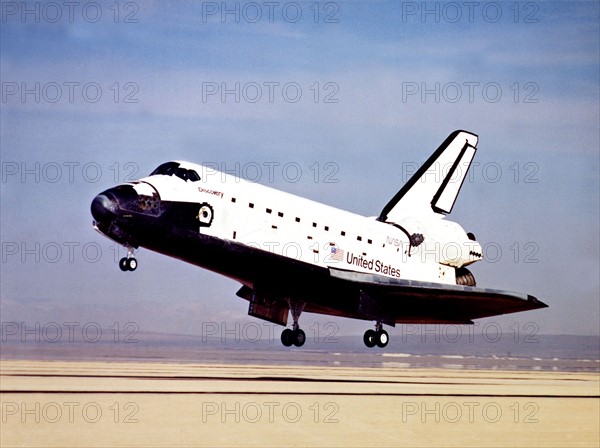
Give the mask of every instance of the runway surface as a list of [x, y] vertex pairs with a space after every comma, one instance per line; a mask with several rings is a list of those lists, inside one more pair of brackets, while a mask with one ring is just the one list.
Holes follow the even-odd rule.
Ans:
[[485, 447], [514, 446], [600, 446], [600, 383], [598, 373], [430, 369], [333, 367], [329, 366], [235, 365], [141, 362], [98, 362], [3, 360], [0, 366], [0, 395], [2, 410], [1, 446], [221, 446], [226, 447], [335, 446], [474, 446]]

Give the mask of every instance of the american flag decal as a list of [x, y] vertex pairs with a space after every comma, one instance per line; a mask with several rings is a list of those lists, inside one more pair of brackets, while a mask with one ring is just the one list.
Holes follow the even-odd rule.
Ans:
[[339, 261], [343, 261], [344, 255], [344, 250], [343, 250], [335, 246], [331, 248], [331, 259], [334, 260]]

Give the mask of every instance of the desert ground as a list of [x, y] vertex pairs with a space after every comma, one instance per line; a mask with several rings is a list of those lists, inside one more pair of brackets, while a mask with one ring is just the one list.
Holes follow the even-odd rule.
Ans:
[[171, 362], [99, 362], [2, 360], [0, 375], [0, 395], [2, 411], [0, 442], [1, 447], [22, 446], [205, 446], [242, 447], [321, 446], [325, 447], [470, 446], [486, 447], [535, 446], [596, 447], [600, 445], [600, 383], [598, 373], [480, 370], [418, 369], [389, 366], [380, 368], [175, 363]]

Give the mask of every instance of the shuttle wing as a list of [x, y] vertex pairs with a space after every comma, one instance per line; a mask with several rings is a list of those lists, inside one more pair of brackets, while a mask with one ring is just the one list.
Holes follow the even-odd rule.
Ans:
[[478, 139], [477, 135], [464, 131], [455, 131], [448, 137], [432, 155], [417, 171], [384, 208], [377, 220], [382, 221], [398, 222], [404, 217], [435, 213], [446, 215], [451, 212], [476, 151], [476, 147]]
[[474, 319], [547, 307], [547, 305], [533, 296], [514, 292], [476, 287], [443, 284], [391, 278], [373, 274], [368, 274], [329, 268], [330, 276], [354, 284], [360, 291], [361, 318], [379, 320], [390, 325], [401, 322], [408, 323], [444, 323], [469, 324]]

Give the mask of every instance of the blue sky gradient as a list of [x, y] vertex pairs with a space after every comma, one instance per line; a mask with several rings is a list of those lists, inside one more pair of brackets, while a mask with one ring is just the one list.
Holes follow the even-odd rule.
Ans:
[[[2, 265], [0, 290], [2, 321], [47, 322], [137, 322], [142, 330], [198, 334], [201, 322], [247, 322], [247, 303], [235, 297], [236, 283], [192, 266], [141, 249], [139, 270], [126, 276], [117, 269], [112, 243], [92, 230], [89, 206], [94, 195], [129, 176], [145, 176], [161, 162], [174, 159], [216, 163], [246, 175], [254, 162], [264, 168], [258, 182], [369, 216], [375, 216], [406, 180], [406, 173], [424, 160], [453, 129], [466, 129], [479, 134], [480, 142], [471, 179], [466, 182], [451, 217], [489, 248], [488, 259], [472, 267], [479, 285], [528, 292], [550, 304], [549, 309], [493, 319], [505, 326], [537, 322], [541, 333], [599, 334], [599, 146], [599, 2], [543, 2], [479, 2], [471, 21], [464, 3], [426, 3], [441, 14], [422, 15], [423, 2], [297, 2], [303, 16], [295, 23], [282, 15], [283, 1], [270, 22], [263, 3], [238, 3], [240, 9], [263, 5], [263, 16], [257, 21], [220, 15], [221, 2], [120, 2], [117, 24], [111, 2], [99, 2], [103, 15], [95, 24], [77, 8], [71, 24], [65, 5], [56, 24], [43, 14], [45, 3], [29, 2], [27, 8], [40, 8], [40, 17], [21, 14], [22, 2], [2, 2], [0, 73], [3, 88], [0, 117]], [[205, 95], [208, 84], [232, 88], [238, 83], [247, 95]], [[366, 323], [334, 319], [345, 334], [360, 334]], [[281, 173], [285, 163], [302, 167], [301, 179], [293, 183]], [[83, 95], [81, 87], [90, 83], [101, 87], [102, 95], [95, 103]], [[299, 85], [303, 95], [294, 103], [283, 95], [282, 85]], [[249, 101], [254, 83], [263, 89], [260, 101]], [[277, 83], [272, 102], [268, 100], [267, 83]], [[21, 88], [34, 89], [39, 82], [39, 102], [34, 92], [22, 96]], [[268, 163], [279, 163], [272, 180], [265, 167]], [[459, 21], [450, 16], [455, 4], [462, 7]], [[331, 322], [329, 317], [309, 316], [306, 321]], [[503, 15], [495, 22], [491, 19], [496, 4]], [[75, 83], [72, 102], [64, 83]], [[440, 92], [421, 95], [422, 87], [435, 91], [437, 84]], [[334, 23], [324, 23], [326, 13], [333, 13]], [[55, 83], [63, 88], [59, 101], [56, 97]], [[92, 250], [99, 247], [102, 253], [96, 262]], [[205, 13], [213, 6], [220, 10], [212, 16]], [[319, 7], [319, 20], [314, 18], [314, 4]], [[137, 22], [125, 23], [127, 13]], [[23, 176], [23, 167], [34, 172]]]

